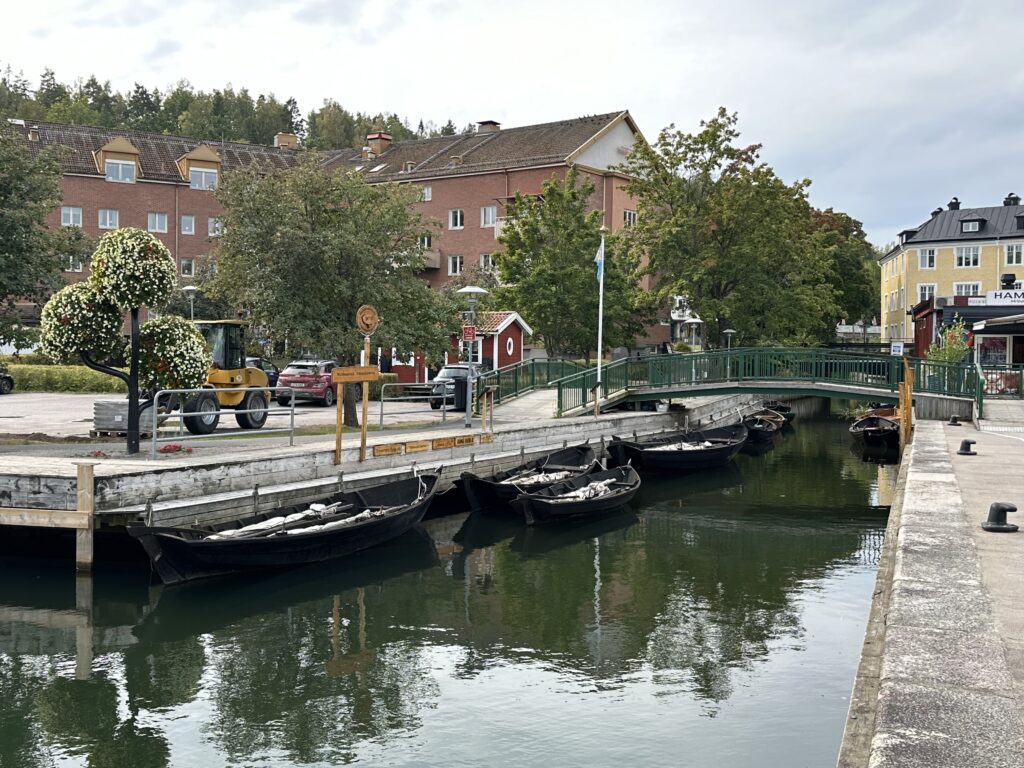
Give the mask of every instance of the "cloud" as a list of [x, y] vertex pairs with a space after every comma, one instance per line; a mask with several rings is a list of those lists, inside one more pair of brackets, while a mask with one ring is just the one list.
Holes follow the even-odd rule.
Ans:
[[177, 41], [168, 39], [160, 39], [157, 43], [151, 50], [147, 56], [148, 61], [155, 62], [173, 55], [179, 51], [182, 47], [181, 43]]

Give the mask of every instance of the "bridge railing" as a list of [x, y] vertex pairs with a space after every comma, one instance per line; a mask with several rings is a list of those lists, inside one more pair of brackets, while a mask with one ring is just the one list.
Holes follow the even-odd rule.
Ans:
[[[662, 355], [616, 361], [602, 369], [603, 397], [614, 398], [624, 393], [636, 390], [753, 381], [832, 383], [896, 392], [903, 377], [903, 361], [900, 357], [815, 348], [741, 348], [733, 350]], [[915, 374], [915, 390], [958, 397], [974, 397], [979, 382], [970, 366], [911, 359], [910, 364]], [[597, 371], [587, 370], [557, 381], [559, 414], [592, 405]]]
[[535, 389], [549, 388], [558, 380], [587, 369], [574, 361], [551, 359], [531, 359], [490, 371], [475, 379], [476, 392], [478, 396], [488, 387], [496, 385], [495, 403], [503, 402]]

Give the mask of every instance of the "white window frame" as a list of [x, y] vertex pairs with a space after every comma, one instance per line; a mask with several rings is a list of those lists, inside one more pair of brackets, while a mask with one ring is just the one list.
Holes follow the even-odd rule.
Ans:
[[1005, 247], [1005, 264], [1008, 266], [1017, 266], [1024, 265], [1024, 244], [1007, 244]]
[[82, 208], [79, 206], [61, 206], [61, 226], [82, 228]]
[[63, 268], [63, 272], [69, 272], [80, 273], [84, 271], [84, 263], [80, 260], [76, 260], [74, 256], [70, 255], [64, 257], [66, 261]]
[[496, 226], [497, 216], [497, 205], [492, 205], [490, 206], [481, 206], [480, 211], [480, 224], [481, 228], [493, 228]]
[[[918, 303], [934, 297], [937, 289], [937, 284], [933, 283], [918, 283], [917, 286]], [[927, 296], [922, 295], [925, 288], [929, 290]]]
[[456, 276], [462, 274], [465, 265], [464, 256], [460, 255], [450, 255], [447, 257], [448, 261], [448, 276]]
[[460, 230], [464, 229], [465, 221], [464, 209], [455, 208], [448, 211], [448, 230]]
[[[114, 183], [128, 183], [132, 184], [136, 182], [137, 168], [135, 161], [107, 159], [104, 166], [105, 180]], [[117, 173], [111, 173], [112, 169], [117, 169]], [[131, 169], [130, 173], [125, 172], [127, 168]]]
[[168, 215], [163, 212], [153, 212], [151, 211], [147, 213], [147, 231], [154, 233], [167, 233]]
[[493, 253], [481, 253], [479, 259], [479, 269], [489, 272], [494, 270]]
[[[981, 296], [981, 283], [978, 281], [971, 281], [969, 282], [954, 282], [953, 287], [954, 296]], [[973, 287], [973, 292], [965, 292], [966, 287], [970, 287]]]
[[420, 235], [419, 242], [420, 248], [425, 251], [428, 251], [432, 249], [432, 235], [430, 234]]
[[115, 209], [99, 208], [97, 218], [98, 228], [102, 230], [110, 230], [119, 228], [119, 210]]
[[219, 173], [216, 168], [189, 168], [189, 185], [191, 189], [208, 190], [214, 189], [217, 185], [219, 178]]
[[[956, 246], [954, 253], [954, 266], [957, 268], [976, 268], [981, 266], [980, 258], [981, 252], [980, 246]], [[968, 257], [972, 257], [972, 259], [975, 263], [971, 264], [967, 264]]]
[[[180, 259], [180, 274], [184, 277], [195, 277], [195, 259], [191, 257]], [[188, 265], [188, 269], [186, 271], [186, 264]]]
[[905, 290], [903, 286], [899, 290], [899, 298], [898, 309], [905, 309]]
[[920, 248], [918, 251], [918, 270], [932, 270], [936, 269], [937, 248]]
[[976, 221], [962, 221], [961, 224], [961, 233], [977, 233], [980, 229], [980, 222]]
[[223, 225], [219, 217], [208, 217], [208, 237], [213, 238], [222, 236], [223, 232]]
[[422, 202], [428, 202], [432, 200], [432, 186], [428, 185], [421, 186], [420, 198]]
[[624, 209], [623, 214], [623, 227], [630, 227], [636, 225], [637, 215], [636, 210]]
[[[180, 233], [183, 235], [195, 235], [195, 214], [182, 214], [180, 218]], [[187, 230], [185, 224], [187, 219], [189, 222], [189, 227]]]

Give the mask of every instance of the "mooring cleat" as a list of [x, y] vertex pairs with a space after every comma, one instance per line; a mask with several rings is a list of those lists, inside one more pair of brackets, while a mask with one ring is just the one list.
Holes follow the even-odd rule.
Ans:
[[970, 448], [977, 442], [970, 439], [963, 439], [959, 449], [957, 452], [958, 455], [965, 455], [970, 456], [977, 455], [977, 452]]
[[1017, 511], [1017, 507], [1013, 504], [1002, 502], [991, 503], [987, 520], [981, 523], [981, 527], [986, 531], [993, 532], [1014, 532], [1018, 531], [1018, 525], [1007, 523], [1007, 513]]
[[962, 426], [959, 420], [959, 415], [953, 413], [949, 419], [948, 426]]

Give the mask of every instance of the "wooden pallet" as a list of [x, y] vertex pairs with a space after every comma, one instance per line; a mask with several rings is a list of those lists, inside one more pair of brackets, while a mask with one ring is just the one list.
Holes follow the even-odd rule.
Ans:
[[[127, 438], [127, 431], [103, 430], [92, 429], [89, 433], [90, 438], [111, 437], [116, 437]], [[140, 431], [139, 435], [140, 439], [151, 437], [151, 433]]]

